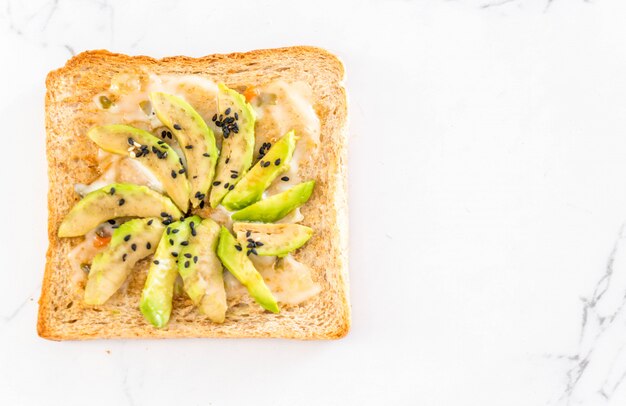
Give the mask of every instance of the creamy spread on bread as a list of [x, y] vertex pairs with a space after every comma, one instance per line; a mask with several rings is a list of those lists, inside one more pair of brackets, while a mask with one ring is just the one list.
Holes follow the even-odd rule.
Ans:
[[[318, 294], [320, 290], [320, 285], [314, 282], [311, 276], [311, 271], [308, 266], [298, 261], [292, 255], [288, 255], [277, 262], [275, 257], [263, 257], [253, 256], [251, 259], [255, 267], [263, 277], [266, 282], [279, 302], [290, 305], [296, 305], [301, 303]], [[224, 280], [227, 296], [231, 299], [238, 298], [246, 294], [246, 289], [229, 273], [224, 273]]]
[[[101, 110], [99, 125], [124, 123], [150, 132], [162, 139], [184, 160], [184, 154], [175, 139], [154, 113], [149, 98], [150, 92], [162, 92], [178, 96], [193, 106], [215, 134], [218, 145], [222, 142], [220, 130], [213, 115], [218, 109], [218, 87], [216, 83], [196, 75], [160, 75], [148, 74], [140, 75], [120, 74], [113, 78], [109, 89], [94, 96], [93, 101]], [[313, 159], [320, 141], [320, 122], [312, 103], [312, 90], [306, 82], [289, 83], [279, 80], [255, 88], [257, 97], [249, 101], [256, 114], [254, 155], [253, 164], [263, 158], [265, 152], [288, 131], [294, 129], [298, 138], [288, 170], [269, 186], [263, 194], [264, 198], [286, 191], [304, 180], [299, 175], [300, 165], [307, 160]], [[278, 301], [290, 305], [297, 305], [318, 294], [321, 286], [312, 280], [310, 268], [288, 254], [284, 258], [249, 256]], [[115, 182], [126, 182], [145, 186], [162, 193], [164, 189], [162, 183], [136, 159], [113, 154], [99, 149], [97, 158], [101, 176], [88, 185], [79, 184], [74, 187], [81, 196]], [[95, 230], [87, 234], [84, 241], [78, 244], [71, 252], [69, 258], [73, 271], [73, 281], [79, 283], [86, 279], [85, 267], [103, 248], [94, 246]], [[232, 300], [247, 291], [229, 272], [224, 272], [224, 281], [227, 297]], [[232, 225], [231, 213], [221, 205], [210, 210], [209, 217], [230, 229]], [[295, 223], [304, 220], [301, 210], [297, 208], [275, 223]], [[98, 231], [110, 235], [112, 231], [109, 227]]]

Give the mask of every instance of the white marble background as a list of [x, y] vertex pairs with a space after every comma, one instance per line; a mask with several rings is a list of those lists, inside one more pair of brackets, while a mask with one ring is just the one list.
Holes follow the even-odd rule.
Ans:
[[[624, 405], [626, 401], [626, 310], [626, 70], [626, 2], [619, 0], [467, 0], [326, 2], [252, 1], [221, 2], [69, 0], [0, 0], [0, 107], [4, 151], [0, 160], [1, 208], [5, 229], [0, 235], [1, 280], [0, 299], [0, 405], [265, 405]], [[46, 183], [43, 98], [45, 74], [79, 51], [97, 48], [158, 57], [179, 54], [193, 55], [281, 46], [296, 44], [321, 45], [340, 55], [346, 64], [351, 105], [350, 192], [353, 329], [345, 339], [334, 342], [301, 342], [269, 340], [215, 340], [48, 342], [36, 336], [35, 321], [46, 246]]]

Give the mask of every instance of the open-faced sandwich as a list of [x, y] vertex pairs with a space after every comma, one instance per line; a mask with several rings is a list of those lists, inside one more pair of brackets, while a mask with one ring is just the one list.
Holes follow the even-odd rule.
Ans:
[[84, 52], [48, 75], [46, 102], [47, 149], [49, 168], [49, 246], [39, 311], [38, 330], [42, 337], [59, 340], [68, 339], [153, 337], [277, 337], [307, 339], [339, 338], [348, 332], [350, 321], [347, 281], [347, 215], [345, 173], [347, 114], [342, 65], [336, 57], [318, 48], [296, 47], [198, 58], [175, 57], [158, 60], [96, 51]]

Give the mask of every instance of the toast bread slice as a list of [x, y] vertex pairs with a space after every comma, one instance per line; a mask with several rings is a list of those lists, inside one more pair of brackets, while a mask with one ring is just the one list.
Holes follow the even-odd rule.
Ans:
[[[271, 337], [301, 339], [331, 339], [343, 337], [350, 328], [350, 309], [348, 298], [346, 159], [347, 135], [347, 107], [345, 90], [343, 86], [344, 69], [342, 63], [333, 55], [320, 48], [301, 46], [192, 58], [183, 56], [169, 57], [158, 60], [145, 56], [129, 56], [101, 50], [83, 52], [69, 60], [64, 67], [49, 73], [46, 80], [47, 93], [45, 99], [49, 187], [48, 196], [48, 229], [49, 245], [40, 301], [37, 330], [41, 337], [54, 340], [74, 340], [106, 338], [259, 337]], [[198, 75], [234, 88], [278, 80], [307, 82], [313, 92], [313, 107], [320, 120], [320, 142], [314, 159], [303, 162], [297, 171], [303, 180], [314, 179], [316, 184], [312, 197], [301, 209], [304, 216], [302, 224], [312, 227], [316, 232], [306, 246], [296, 252], [294, 257], [311, 268], [313, 280], [322, 287], [319, 294], [298, 306], [283, 305], [278, 315], [265, 312], [248, 296], [230, 304], [224, 324], [213, 323], [199, 313], [187, 297], [175, 297], [170, 324], [165, 329], [157, 329], [145, 321], [137, 306], [146, 275], [150, 257], [138, 263], [129, 280], [124, 292], [118, 292], [105, 305], [94, 307], [85, 305], [72, 280], [67, 253], [83, 238], [58, 238], [57, 233], [62, 219], [79, 199], [73, 188], [76, 183], [90, 183], [99, 176], [96, 145], [87, 138], [87, 130], [97, 123], [98, 109], [92, 99], [108, 88], [113, 74], [147, 72], [159, 75]]]

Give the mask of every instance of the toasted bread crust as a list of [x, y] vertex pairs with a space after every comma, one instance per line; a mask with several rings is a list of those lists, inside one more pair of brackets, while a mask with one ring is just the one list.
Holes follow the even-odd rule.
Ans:
[[[346, 157], [347, 153], [347, 108], [345, 90], [342, 83], [344, 72], [343, 64], [333, 55], [322, 49], [311, 47], [291, 47], [240, 53], [210, 55], [198, 58], [180, 56], [157, 59], [145, 56], [129, 56], [101, 50], [84, 52], [70, 59], [65, 66], [48, 74], [46, 81], [46, 121], [49, 186], [48, 199], [48, 229], [49, 245], [41, 295], [37, 328], [41, 337], [55, 340], [109, 338], [257, 337], [273, 337], [303, 339], [333, 339], [345, 336], [350, 328], [350, 309], [348, 298]], [[118, 292], [107, 304], [97, 307], [83, 306], [81, 294], [71, 281], [67, 254], [80, 238], [57, 238], [57, 230], [64, 216], [78, 199], [73, 189], [75, 183], [89, 183], [99, 176], [96, 160], [97, 149], [86, 137], [86, 130], [95, 123], [99, 113], [92, 98], [109, 87], [111, 76], [117, 73], [140, 71], [162, 74], [191, 74], [205, 76], [216, 82], [221, 81], [231, 86], [268, 83], [277, 79], [288, 81], [307, 81], [313, 90], [314, 108], [321, 122], [321, 143], [315, 158], [305, 163], [298, 171], [303, 178], [316, 180], [316, 187], [310, 200], [302, 209], [305, 219], [303, 223], [314, 228], [315, 233], [307, 245], [296, 253], [295, 257], [313, 268], [312, 278], [322, 286], [321, 294], [299, 306], [283, 306], [279, 316], [264, 312], [247, 297], [230, 303], [225, 324], [215, 324], [199, 314], [187, 298], [175, 298], [172, 320], [166, 329], [155, 329], [144, 320], [137, 306], [147, 267], [147, 261], [140, 262], [129, 282], [125, 292]]]

